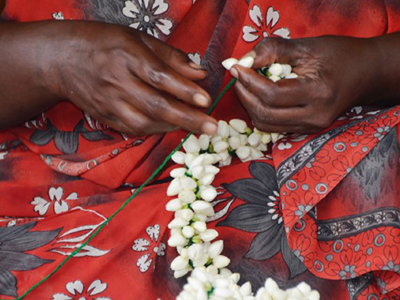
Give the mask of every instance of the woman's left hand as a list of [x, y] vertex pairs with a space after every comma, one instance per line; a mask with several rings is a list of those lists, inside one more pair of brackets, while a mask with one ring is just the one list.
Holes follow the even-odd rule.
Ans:
[[[369, 101], [368, 96], [375, 90], [376, 78], [376, 70], [379, 66], [379, 53], [371, 39], [364, 39], [334, 36], [321, 37], [291, 40], [276, 38], [267, 38], [260, 42], [251, 52], [246, 55], [254, 57], [254, 64], [252, 69], [236, 65], [231, 68], [231, 74], [238, 79], [235, 89], [238, 96], [250, 115], [255, 126], [262, 131], [271, 132], [292, 132], [311, 133], [320, 131], [328, 127], [342, 114], [352, 107]], [[270, 65], [275, 62], [292, 66], [294, 71], [299, 77], [295, 79], [283, 79], [275, 83], [258, 73], [255, 69]]]

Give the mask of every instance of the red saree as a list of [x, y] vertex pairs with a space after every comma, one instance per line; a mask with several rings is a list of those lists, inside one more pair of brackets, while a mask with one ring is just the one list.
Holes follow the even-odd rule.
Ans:
[[[225, 254], [232, 259], [231, 268], [242, 275], [242, 282], [250, 281], [254, 287], [260, 286], [267, 277], [272, 277], [283, 287], [291, 287], [304, 280], [320, 292], [323, 300], [343, 300], [400, 299], [400, 164], [399, 137], [400, 107], [382, 110], [357, 106], [323, 132], [315, 135], [290, 135], [278, 142], [267, 157], [254, 162], [242, 163], [235, 161], [232, 166], [223, 168], [216, 179], [219, 195], [213, 203], [218, 214], [208, 225], [216, 227], [225, 243]], [[68, 102], [63, 102], [35, 119], [9, 131], [0, 133], [0, 299], [12, 299], [19, 296], [50, 272], [104, 222], [159, 165], [186, 133], [182, 132], [131, 139], [100, 124]], [[86, 19], [115, 23], [143, 30], [187, 52], [190, 58], [210, 69], [210, 77], [202, 84], [215, 97], [230, 78], [220, 64], [224, 58], [241, 56], [267, 35], [294, 38], [327, 34], [369, 37], [400, 30], [400, 5], [395, 1], [368, 0], [361, 3], [344, 1], [210, 0], [137, 0], [125, 1], [99, 0], [30, 1], [26, 0], [9, 0], [1, 19], [21, 22], [49, 19]], [[169, 266], [176, 252], [165, 245], [169, 234], [167, 226], [173, 215], [163, 209], [169, 199], [165, 194], [170, 166], [153, 183], [139, 194], [98, 236], [55, 275], [28, 295], [26, 299], [171, 300], [179, 293], [185, 279], [175, 280]], [[218, 119], [249, 118], [231, 90], [212, 114]]]

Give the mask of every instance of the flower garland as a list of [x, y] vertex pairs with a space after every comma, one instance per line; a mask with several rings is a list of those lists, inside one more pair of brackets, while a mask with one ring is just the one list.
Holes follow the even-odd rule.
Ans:
[[[206, 220], [215, 214], [211, 201], [215, 199], [217, 195], [216, 189], [212, 184], [220, 170], [216, 165], [220, 167], [230, 165], [233, 157], [237, 157], [243, 162], [261, 158], [267, 149], [270, 142], [274, 143], [281, 137], [276, 133], [266, 133], [255, 129], [251, 130], [243, 120], [233, 119], [228, 123], [224, 121], [218, 121], [218, 133], [215, 137], [203, 134], [197, 138], [193, 135], [186, 140], [183, 145], [184, 152], [178, 151], [171, 157], [174, 162], [180, 166], [169, 173], [173, 179], [167, 190], [167, 195], [176, 197], [167, 203], [166, 210], [174, 213], [174, 218], [168, 225], [171, 231], [171, 235], [168, 241], [169, 246], [177, 248], [178, 255], [170, 264], [176, 278], [180, 278], [190, 273], [182, 291], [178, 296], [176, 300], [319, 300], [321, 295], [304, 282], [295, 287], [285, 291], [279, 288], [276, 282], [270, 278], [266, 280], [265, 285], [254, 294], [250, 282], [239, 285], [240, 274], [229, 271], [230, 259], [222, 254], [224, 245], [222, 240], [216, 240], [218, 233], [215, 229], [207, 228]], [[288, 65], [273, 64], [269, 67], [263, 68], [258, 71], [275, 81], [285, 78], [297, 78], [296, 74], [292, 73], [292, 68]], [[223, 62], [224, 67], [228, 69], [237, 63], [247, 66], [249, 62], [238, 61], [232, 58]]]

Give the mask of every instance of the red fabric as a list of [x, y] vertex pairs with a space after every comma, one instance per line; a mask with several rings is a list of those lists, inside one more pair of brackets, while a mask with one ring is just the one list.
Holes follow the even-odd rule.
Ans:
[[[323, 300], [352, 299], [400, 299], [400, 234], [399, 145], [398, 141], [399, 107], [381, 111], [358, 107], [344, 116], [323, 133], [308, 136], [290, 135], [276, 144], [270, 153], [271, 157], [250, 163], [239, 163], [223, 168], [216, 181], [220, 194], [214, 203], [219, 217], [208, 225], [216, 227], [225, 243], [225, 252], [232, 260], [232, 269], [241, 273], [244, 281], [249, 279], [256, 288], [268, 277], [275, 278], [283, 287], [290, 287], [301, 281], [307, 281], [314, 288], [319, 290]], [[132, 139], [104, 127], [68, 102], [64, 102], [25, 124], [0, 134], [0, 189], [1, 193], [0, 226], [0, 297], [7, 299], [18, 296], [49, 273], [130, 196], [133, 190], [147, 178], [178, 143], [185, 133], [181, 132]], [[279, 1], [205, 0], [159, 0], [148, 2], [155, 7], [161, 3], [168, 4], [168, 8], [156, 17], [172, 20], [172, 27], [166, 35], [155, 25], [154, 29], [160, 38], [188, 53], [191, 58], [200, 56], [203, 65], [210, 69], [210, 78], [203, 83], [214, 97], [230, 79], [219, 63], [227, 57], [239, 57], [257, 44], [265, 35], [295, 38], [328, 34], [369, 37], [399, 30], [399, 5], [396, 1], [371, 0], [360, 2], [306, 0]], [[52, 278], [30, 294], [26, 299], [153, 299], [174, 299], [185, 280], [175, 280], [168, 266], [175, 256], [175, 250], [165, 247], [169, 232], [166, 226], [173, 216], [163, 208], [169, 199], [165, 196], [170, 165], [151, 186], [142, 191], [78, 256], [72, 259]], [[9, 0], [2, 16], [6, 20], [22, 22], [54, 18], [99, 20], [129, 25], [134, 22], [121, 11], [128, 2], [143, 6], [146, 1], [78, 0], [59, 1], [45, 0]], [[231, 89], [213, 113], [216, 118], [228, 120], [237, 117], [250, 120]], [[257, 187], [258, 194], [251, 188]]]

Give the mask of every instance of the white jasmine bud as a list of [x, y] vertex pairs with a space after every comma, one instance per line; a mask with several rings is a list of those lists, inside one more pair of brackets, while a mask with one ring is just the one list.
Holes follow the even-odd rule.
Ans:
[[196, 157], [188, 164], [187, 164], [190, 169], [193, 169], [194, 167], [203, 165], [204, 159], [204, 155], [200, 155]]
[[176, 218], [174, 219], [168, 224], [168, 228], [172, 229], [173, 228], [181, 228], [189, 223], [181, 218]]
[[252, 293], [252, 288], [250, 282], [247, 282], [241, 286], [240, 289], [240, 294], [243, 296], [250, 296]]
[[265, 287], [267, 291], [268, 291], [271, 295], [272, 291], [279, 289], [279, 288], [278, 284], [273, 280], [274, 279], [268, 278], [265, 283]]
[[299, 283], [301, 284], [298, 284], [296, 288], [300, 291], [305, 295], [307, 295], [311, 292], [311, 288], [307, 283], [303, 282]]
[[[213, 293], [213, 295], [220, 297], [223, 299], [231, 299], [232, 295], [233, 297], [233, 292], [227, 288], [216, 288]], [[219, 299], [221, 298], [216, 298]]]
[[176, 164], [184, 164], [185, 162], [185, 158], [186, 154], [185, 153], [181, 151], [178, 151], [174, 153], [171, 158]]
[[261, 139], [261, 143], [266, 144], [268, 144], [271, 140], [271, 134], [266, 133], [264, 134], [263, 134]]
[[268, 150], [268, 148], [266, 144], [260, 143], [260, 144], [257, 148], [257, 150], [264, 152]]
[[173, 196], [178, 195], [182, 188], [181, 182], [179, 178], [176, 178], [172, 180], [167, 190], [167, 195], [169, 196]]
[[[234, 273], [232, 274], [231, 274], [228, 276], [230, 280], [231, 279], [234, 284], [237, 284], [239, 282], [240, 278], [240, 274], [238, 273]], [[230, 271], [227, 269], [223, 269], [223, 270], [227, 270]], [[222, 273], [222, 269], [221, 272]]]
[[308, 300], [320, 300], [320, 295], [318, 291], [312, 290], [314, 291], [311, 291], [308, 295]]
[[271, 139], [272, 143], [276, 143], [279, 138], [280, 134], [278, 133], [271, 133]]
[[204, 252], [204, 246], [200, 244], [192, 244], [188, 249], [188, 255], [190, 259], [190, 260], [194, 261], [198, 260], [203, 256]]
[[168, 244], [171, 248], [172, 247], [184, 246], [187, 242], [186, 238], [181, 235], [173, 235], [169, 238], [168, 243]]
[[278, 76], [274, 75], [273, 75], [269, 77], [270, 80], [274, 82], [276, 82], [282, 79]]
[[215, 276], [218, 275], [218, 270], [219, 272], [218, 268], [217, 268], [213, 265], [211, 265], [206, 268], [207, 272]]
[[224, 139], [226, 139], [229, 135], [229, 126], [227, 122], [222, 120], [221, 120], [219, 121], [218, 122], [218, 134]]
[[215, 187], [211, 186], [201, 186], [200, 189], [200, 195], [202, 199], [209, 202], [215, 199], [217, 195], [217, 191], [216, 191]]
[[264, 287], [260, 288], [257, 292], [256, 296], [256, 300], [273, 300], [270, 295], [265, 288], [266, 287]]
[[217, 278], [214, 283], [213, 285], [217, 288], [228, 288], [230, 285], [230, 283], [228, 279], [226, 278]]
[[268, 70], [271, 75], [273, 75], [278, 76], [278, 77], [282, 75], [283, 71], [283, 69], [282, 65], [278, 63], [275, 63], [271, 65]]
[[248, 138], [248, 142], [251, 146], [256, 147], [258, 146], [261, 141], [261, 135], [257, 133], [253, 132]]
[[197, 213], [201, 212], [205, 212], [211, 208], [212, 208], [212, 205], [208, 202], [200, 200], [196, 201], [191, 204], [192, 209]]
[[294, 79], [298, 78], [298, 75], [294, 73], [290, 73], [289, 75], [285, 76], [285, 79]]
[[238, 60], [234, 58], [229, 58], [223, 61], [222, 62], [223, 67], [227, 70], [230, 70], [232, 67], [233, 66], [238, 63]]
[[242, 147], [243, 146], [247, 144], [247, 139], [248, 139], [246, 135], [244, 134], [242, 134], [239, 136]]
[[289, 289], [285, 292], [287, 292], [290, 298], [303, 299], [305, 298], [305, 295], [299, 290], [301, 289], [295, 288], [291, 288], [293, 289]]
[[194, 216], [194, 212], [190, 209], [187, 208], [180, 211], [180, 218], [181, 218], [185, 221], [189, 222], [193, 217]]
[[231, 136], [228, 140], [229, 146], [234, 150], [236, 150], [241, 144], [240, 138], [237, 134], [237, 136]]
[[209, 148], [210, 140], [210, 136], [206, 134], [201, 134], [198, 140], [200, 145], [201, 150], [205, 151], [206, 150]]
[[198, 165], [194, 167], [193, 167], [191, 171], [192, 174], [194, 178], [199, 179], [203, 177], [205, 173], [205, 168], [202, 166]]
[[205, 167], [205, 173], [212, 174], [216, 175], [217, 174], [219, 173], [220, 169], [212, 165], [208, 165], [206, 166]]
[[185, 259], [180, 256], [177, 256], [171, 263], [171, 269], [174, 271], [184, 269], [188, 266], [188, 259]]
[[192, 135], [184, 142], [183, 147], [186, 153], [199, 153], [200, 149], [200, 144], [197, 138], [193, 135]]
[[238, 136], [240, 133], [237, 131], [231, 126], [229, 126], [229, 136]]
[[177, 250], [181, 257], [185, 259], [189, 259], [188, 253], [188, 249], [181, 246], [176, 248], [178, 249]]
[[215, 164], [218, 160], [217, 161], [215, 155], [216, 156], [218, 157], [217, 159], [219, 159], [219, 158], [218, 155], [213, 154], [209, 154], [208, 153], [204, 154], [204, 159], [203, 163], [205, 166], [210, 165], [211, 165]]
[[191, 203], [195, 201], [196, 200], [196, 196], [194, 192], [191, 190], [183, 190], [179, 192], [179, 200], [185, 203]]
[[207, 229], [205, 232], [201, 233], [200, 234], [200, 238], [205, 242], [209, 242], [216, 238], [218, 236], [218, 232], [216, 230], [212, 229]]
[[182, 202], [177, 198], [170, 200], [166, 205], [166, 210], [169, 211], [176, 211], [180, 210], [182, 206]]
[[193, 265], [196, 267], [201, 267], [206, 266], [204, 265], [208, 262], [209, 258], [207, 254], [203, 253], [201, 257], [199, 259], [195, 260], [193, 260]]
[[243, 146], [239, 147], [236, 151], [237, 156], [242, 160], [243, 160], [247, 159], [250, 155], [250, 148], [246, 146]]
[[211, 142], [213, 145], [217, 142], [222, 140], [222, 137], [218, 135], [215, 135], [217, 136], [213, 136], [211, 139]]
[[208, 251], [208, 255], [213, 259], [221, 254], [224, 246], [223, 245], [223, 241], [221, 240], [215, 242], [210, 245], [207, 251]]
[[184, 176], [187, 170], [184, 168], [175, 168], [177, 169], [173, 169], [170, 173], [170, 176], [174, 178], [176, 178]]
[[205, 232], [207, 229], [206, 223], [203, 221], [198, 221], [194, 223], [192, 224], [194, 225], [192, 225], [195, 230], [199, 233]]
[[183, 269], [174, 271], [174, 277], [176, 278], [180, 278], [186, 275], [189, 271], [189, 269], [187, 268], [185, 269]]
[[225, 151], [229, 148], [229, 144], [227, 142], [220, 140], [222, 141], [218, 141], [212, 146], [214, 147], [214, 151], [217, 153], [221, 153]]
[[232, 157], [227, 158], [226, 160], [222, 160], [219, 162], [219, 166], [222, 167], [231, 165], [232, 159]]
[[182, 189], [187, 190], [193, 190], [197, 188], [197, 183], [191, 178], [187, 177], [184, 177], [180, 178], [180, 181]]
[[237, 132], [241, 133], [245, 133], [247, 128], [247, 125], [245, 121], [238, 119], [232, 119], [229, 123], [231, 127], [237, 131]]
[[229, 157], [230, 159], [230, 155], [228, 151], [226, 151], [219, 153], [219, 154], [221, 158], [221, 161], [224, 161], [228, 159]]
[[184, 164], [189, 167], [191, 162], [193, 161], [193, 158], [194, 160], [197, 156], [191, 153], [187, 153], [189, 154], [186, 154]]
[[288, 298], [288, 294], [284, 291], [279, 289], [275, 289], [277, 290], [274, 290], [270, 293], [273, 299], [276, 300], [287, 300]]
[[215, 179], [215, 175], [211, 173], [209, 174], [207, 174], [199, 181], [201, 185], [205, 185], [206, 186], [211, 185], [211, 184], [214, 180]]
[[197, 222], [197, 220], [201, 221], [206, 222], [207, 218], [208, 217], [201, 213], [195, 213], [194, 218]]
[[187, 238], [192, 238], [195, 233], [195, 231], [193, 227], [189, 226], [185, 226], [184, 228], [183, 226], [182, 232], [183, 236], [185, 236]]
[[290, 65], [286, 64], [282, 64], [281, 67], [282, 65], [282, 75], [285, 77], [289, 75], [292, 71], [292, 67]]
[[230, 259], [228, 257], [221, 255], [219, 255], [213, 259], [213, 265], [217, 268], [224, 268], [228, 266], [230, 262]]

